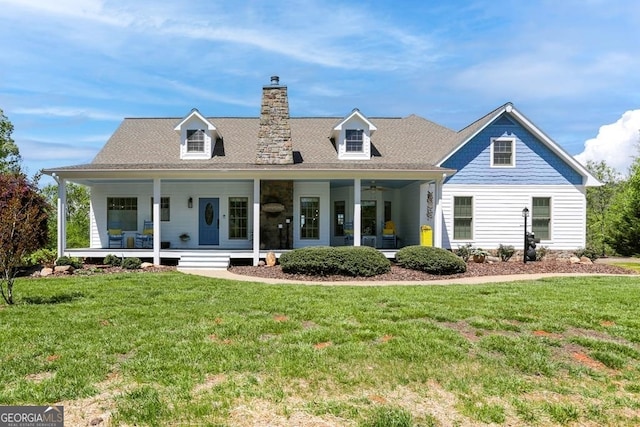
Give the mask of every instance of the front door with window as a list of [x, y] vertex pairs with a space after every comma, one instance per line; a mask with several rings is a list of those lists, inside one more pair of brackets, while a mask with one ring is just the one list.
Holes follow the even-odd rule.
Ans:
[[219, 245], [219, 227], [220, 223], [219, 218], [219, 198], [199, 198], [199, 245]]

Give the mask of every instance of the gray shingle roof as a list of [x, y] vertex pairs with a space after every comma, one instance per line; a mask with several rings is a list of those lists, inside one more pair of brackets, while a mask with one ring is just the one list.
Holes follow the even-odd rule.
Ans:
[[333, 128], [342, 118], [290, 118], [293, 148], [298, 160], [294, 165], [264, 166], [255, 164], [259, 118], [208, 117], [223, 137], [224, 155], [216, 155], [206, 160], [180, 160], [179, 134], [173, 129], [183, 118], [126, 118], [90, 164], [62, 168], [58, 170], [164, 170], [171, 169], [182, 170], [220, 169], [253, 170], [264, 169], [337, 170], [352, 169], [439, 170], [434, 164], [455, 146], [456, 132], [415, 115], [402, 118], [368, 118], [377, 128], [371, 139], [375, 154], [370, 160], [348, 161], [338, 159], [336, 148], [329, 138]]

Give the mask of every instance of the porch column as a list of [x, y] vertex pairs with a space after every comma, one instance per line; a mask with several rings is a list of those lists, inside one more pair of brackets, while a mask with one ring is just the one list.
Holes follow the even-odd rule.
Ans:
[[153, 209], [152, 213], [153, 229], [153, 263], [156, 265], [160, 265], [160, 248], [161, 244], [160, 225], [160, 214], [161, 192], [161, 182], [159, 178], [154, 178], [153, 183]]
[[446, 178], [446, 174], [443, 174], [442, 178], [435, 181], [435, 186], [434, 203], [435, 207], [434, 212], [434, 218], [433, 237], [434, 241], [433, 243], [435, 247], [442, 247], [443, 226], [442, 209], [442, 189], [444, 181]]
[[254, 179], [253, 184], [253, 233], [252, 231], [253, 239], [253, 265], [256, 266], [258, 265], [260, 256], [260, 222], [260, 179]]
[[353, 221], [354, 231], [353, 229], [354, 237], [354, 246], [361, 246], [361, 179], [357, 177], [354, 181], [354, 216]]
[[57, 212], [57, 251], [58, 257], [63, 256], [66, 249], [66, 221], [67, 203], [66, 180], [58, 177], [58, 189]]

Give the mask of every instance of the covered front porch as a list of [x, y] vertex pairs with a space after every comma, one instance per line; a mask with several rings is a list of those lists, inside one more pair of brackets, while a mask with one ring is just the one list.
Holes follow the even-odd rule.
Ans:
[[[359, 178], [311, 176], [306, 179], [283, 175], [248, 179], [226, 175], [224, 179], [174, 176], [161, 179], [132, 176], [125, 179], [112, 177], [56, 177], [59, 184], [58, 217], [58, 255], [98, 258], [111, 254], [153, 260], [154, 264], [172, 263], [194, 254], [213, 254], [256, 265], [269, 252], [279, 254], [287, 250], [308, 246], [368, 245], [379, 249], [389, 258], [394, 258], [398, 248], [420, 243], [420, 228], [427, 224], [433, 231], [432, 245], [442, 246], [440, 202], [442, 183], [445, 176], [441, 173], [371, 174]], [[66, 185], [68, 181], [88, 186], [91, 192], [90, 243], [89, 248], [67, 248], [66, 243]], [[136, 243], [146, 223], [150, 224], [148, 245], [141, 247]], [[109, 237], [110, 230], [120, 228], [122, 239], [114, 244]], [[389, 236], [388, 223], [394, 223], [393, 236]]]

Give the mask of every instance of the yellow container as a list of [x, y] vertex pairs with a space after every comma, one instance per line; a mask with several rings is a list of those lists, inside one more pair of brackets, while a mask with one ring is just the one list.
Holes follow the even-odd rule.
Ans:
[[126, 244], [127, 248], [134, 248], [134, 237], [132, 236], [128, 236], [127, 239]]
[[422, 225], [420, 229], [420, 245], [423, 246], [433, 246], [433, 231], [431, 227], [427, 225]]

